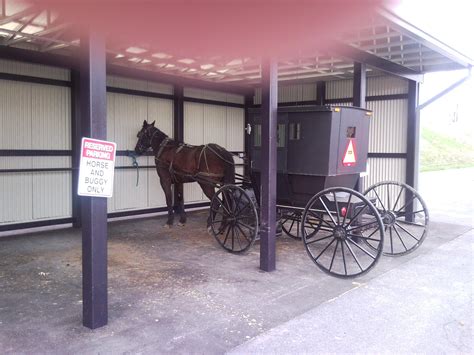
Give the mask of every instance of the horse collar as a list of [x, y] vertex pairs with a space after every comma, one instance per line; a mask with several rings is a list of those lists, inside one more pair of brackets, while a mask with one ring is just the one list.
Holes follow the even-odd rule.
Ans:
[[171, 139], [167, 137], [165, 138], [164, 138], [160, 145], [157, 153], [155, 157], [155, 159], [158, 159], [162, 153], [164, 149], [168, 143]]

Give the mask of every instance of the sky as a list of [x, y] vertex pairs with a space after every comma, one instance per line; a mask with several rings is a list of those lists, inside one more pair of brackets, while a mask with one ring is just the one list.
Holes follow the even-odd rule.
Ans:
[[[404, 19], [474, 60], [474, 0], [403, 0], [394, 10]], [[474, 110], [472, 110], [472, 102], [474, 98], [474, 78], [472, 78], [463, 84], [421, 111], [421, 125], [450, 135], [459, 140], [474, 144]], [[432, 73], [426, 74], [420, 88], [420, 103], [424, 102], [468, 74], [467, 70], [455, 71]]]

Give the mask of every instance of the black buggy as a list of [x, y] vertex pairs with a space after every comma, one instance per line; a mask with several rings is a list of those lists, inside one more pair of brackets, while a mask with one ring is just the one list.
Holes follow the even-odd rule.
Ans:
[[[353, 107], [301, 106], [278, 109], [277, 156], [277, 210], [279, 230], [292, 238], [302, 240], [309, 256], [318, 267], [328, 274], [344, 278], [353, 277], [366, 273], [377, 263], [381, 254], [392, 256], [404, 255], [417, 249], [427, 235], [429, 218], [425, 203], [417, 192], [406, 184], [390, 181], [377, 183], [362, 193], [357, 191], [360, 173], [364, 173], [367, 167], [369, 126], [372, 115], [370, 111]], [[230, 252], [239, 253], [247, 251], [258, 237], [259, 233], [258, 211], [260, 190], [261, 128], [260, 109], [250, 111], [251, 129], [249, 170], [250, 176], [242, 177], [240, 185], [226, 185], [219, 189], [212, 199], [210, 213], [210, 230], [221, 246]]]

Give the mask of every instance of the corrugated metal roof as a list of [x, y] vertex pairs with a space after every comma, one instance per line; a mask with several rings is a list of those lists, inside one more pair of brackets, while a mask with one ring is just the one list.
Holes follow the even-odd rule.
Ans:
[[[419, 74], [440, 70], [469, 68], [473, 61], [385, 9], [380, 9], [376, 14], [367, 18], [352, 30], [334, 34], [335, 47], [322, 50], [309, 50], [299, 53], [292, 58], [279, 58], [279, 81], [308, 81], [348, 78], [353, 76], [353, 62], [368, 57], [376, 60], [367, 64], [384, 63], [396, 68], [402, 68], [404, 73]], [[241, 58], [215, 57], [193, 57], [168, 53], [157, 48], [131, 42], [127, 46], [115, 45], [110, 40], [107, 44], [108, 62], [114, 64], [214, 82], [225, 82], [243, 84], [258, 84], [260, 80], [260, 62], [258, 58], [245, 57]], [[5, 46], [22, 47], [26, 44], [38, 51], [62, 54], [70, 54], [79, 44], [78, 34], [72, 25], [61, 21], [61, 16], [47, 9], [28, 5], [22, 0], [6, 0], [5, 11], [0, 18], [0, 44]], [[368, 75], [377, 74], [380, 68], [368, 67]]]

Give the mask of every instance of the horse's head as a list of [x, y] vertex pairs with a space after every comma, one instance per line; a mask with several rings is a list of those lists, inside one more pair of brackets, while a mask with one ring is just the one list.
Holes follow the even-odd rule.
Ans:
[[142, 154], [146, 152], [151, 146], [152, 148], [153, 141], [155, 137], [159, 144], [166, 135], [157, 128], [155, 126], [155, 120], [150, 124], [145, 120], [141, 129], [137, 135], [138, 140], [134, 150], [138, 154]]

